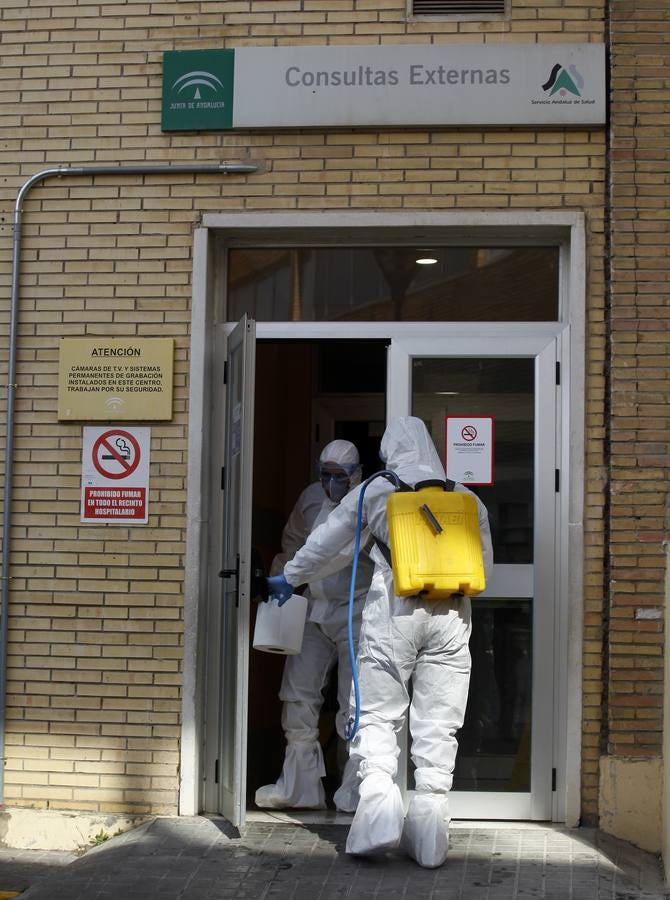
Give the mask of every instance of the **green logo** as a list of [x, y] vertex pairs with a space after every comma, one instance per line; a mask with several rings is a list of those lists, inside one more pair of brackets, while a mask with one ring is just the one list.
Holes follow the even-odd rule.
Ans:
[[234, 50], [213, 50], [195, 51], [166, 51], [163, 56], [163, 82], [161, 127], [163, 131], [190, 130], [219, 130], [232, 128], [234, 75]]
[[570, 94], [577, 97], [581, 97], [581, 90], [584, 85], [584, 80], [574, 64], [569, 66], [569, 71], [557, 62], [552, 68], [550, 75], [546, 82], [542, 85], [542, 89], [549, 92], [549, 97], [557, 93], [560, 97], [564, 97]]

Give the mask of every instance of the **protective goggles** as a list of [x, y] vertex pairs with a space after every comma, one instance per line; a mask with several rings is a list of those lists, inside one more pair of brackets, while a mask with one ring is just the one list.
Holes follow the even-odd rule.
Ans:
[[344, 467], [336, 469], [332, 469], [325, 467], [319, 467], [319, 477], [322, 483], [325, 484], [333, 483], [343, 485], [349, 482], [353, 473], [351, 473], [344, 471]]

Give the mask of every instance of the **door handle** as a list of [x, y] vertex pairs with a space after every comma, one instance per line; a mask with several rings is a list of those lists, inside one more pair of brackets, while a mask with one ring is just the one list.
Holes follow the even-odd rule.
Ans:
[[236, 568], [232, 569], [224, 569], [220, 570], [219, 575], [220, 578], [226, 578], [235, 577], [235, 606], [239, 608], [240, 568], [240, 558], [239, 553], [236, 556]]

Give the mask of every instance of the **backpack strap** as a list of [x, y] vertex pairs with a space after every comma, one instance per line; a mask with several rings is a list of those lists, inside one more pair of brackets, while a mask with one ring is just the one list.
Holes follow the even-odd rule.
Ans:
[[448, 479], [444, 480], [434, 479], [429, 479], [417, 483], [413, 490], [417, 491], [427, 487], [440, 487], [447, 492], [453, 492], [456, 484], [453, 480]]
[[388, 565], [392, 568], [392, 563], [391, 552], [389, 546], [384, 542], [376, 538], [375, 537], [375, 542], [381, 553]]

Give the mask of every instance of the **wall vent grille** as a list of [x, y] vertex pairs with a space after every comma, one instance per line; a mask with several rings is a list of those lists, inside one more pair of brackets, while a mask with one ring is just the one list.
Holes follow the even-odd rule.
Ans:
[[432, 17], [448, 15], [454, 15], [480, 17], [495, 15], [501, 15], [505, 13], [505, 0], [412, 0], [411, 6], [412, 14], [416, 16], [428, 16]]

